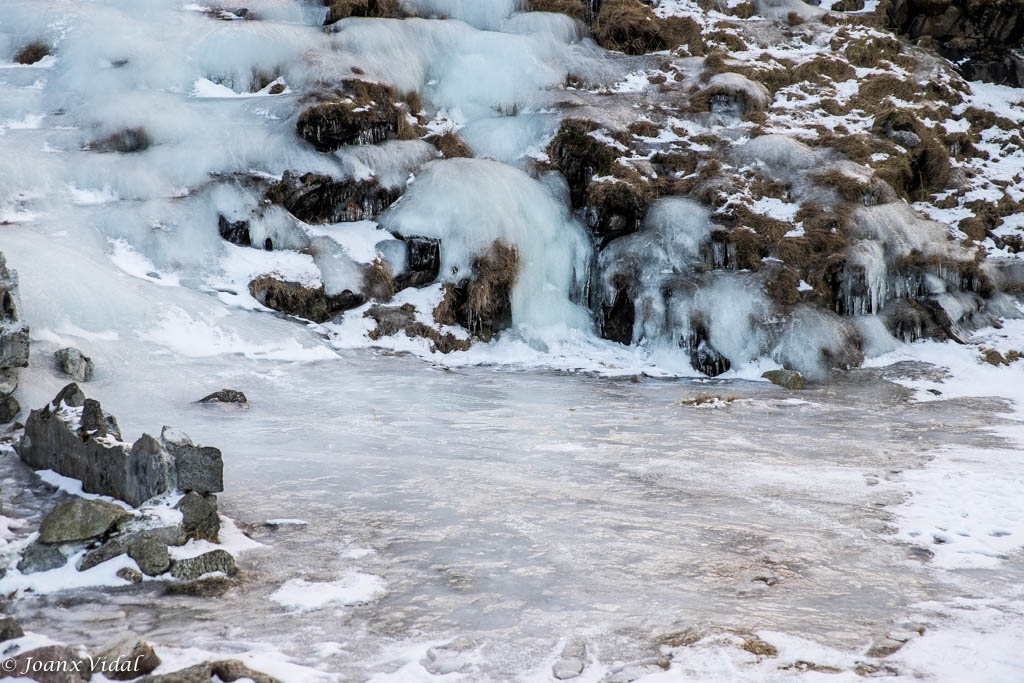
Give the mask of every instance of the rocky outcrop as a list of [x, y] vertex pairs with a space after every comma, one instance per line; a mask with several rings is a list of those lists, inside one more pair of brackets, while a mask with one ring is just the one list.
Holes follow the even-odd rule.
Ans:
[[381, 213], [401, 196], [402, 190], [382, 186], [376, 179], [362, 180], [345, 179], [337, 180], [327, 175], [308, 173], [300, 176], [286, 170], [281, 181], [270, 188], [267, 194], [269, 200], [282, 206], [298, 219], [311, 224], [350, 222], [372, 219]]
[[157, 495], [181, 486], [179, 474], [183, 475], [184, 485], [202, 488], [205, 492], [222, 490], [222, 461], [218, 449], [197, 447], [180, 439], [162, 442], [144, 433], [133, 445], [123, 441], [115, 419], [103, 410], [98, 402], [86, 398], [76, 384], [69, 384], [47, 406], [31, 412], [18, 448], [21, 459], [35, 469], [49, 469], [82, 482], [84, 491], [110, 496], [136, 506]]
[[29, 328], [20, 320], [20, 300], [17, 273], [7, 268], [6, 261], [2, 253], [0, 253], [0, 370], [27, 366], [29, 357]]
[[218, 215], [218, 232], [223, 239], [233, 244], [241, 246], [252, 246], [249, 222], [245, 220], [233, 221], [228, 220], [224, 215]]
[[435, 281], [440, 271], [440, 240], [433, 238], [414, 236], [400, 238], [405, 242], [406, 252], [405, 267], [403, 271], [394, 277], [395, 290], [400, 290], [409, 287], [423, 287]]
[[407, 118], [409, 106], [402, 102], [389, 85], [353, 80], [343, 82], [344, 92], [335, 98], [312, 105], [302, 112], [298, 118], [296, 128], [298, 135], [322, 152], [330, 152], [347, 145], [362, 145], [375, 144], [393, 139], [409, 139], [417, 137], [415, 128]]
[[338, 295], [328, 295], [322, 285], [317, 288], [307, 287], [299, 283], [282, 280], [270, 275], [263, 275], [250, 282], [249, 287], [250, 294], [261, 304], [277, 311], [320, 323], [326, 322], [344, 311], [361, 305], [364, 301], [363, 296], [347, 290]]
[[983, 80], [1015, 87], [1024, 87], [1024, 0], [892, 0], [879, 6], [891, 26], [916, 40], [929, 39], [939, 53], [949, 59], [968, 80]]
[[68, 347], [58, 350], [55, 354], [58, 369], [78, 382], [87, 382], [92, 378], [94, 371], [94, 366], [93, 361], [79, 350], [72, 347]]

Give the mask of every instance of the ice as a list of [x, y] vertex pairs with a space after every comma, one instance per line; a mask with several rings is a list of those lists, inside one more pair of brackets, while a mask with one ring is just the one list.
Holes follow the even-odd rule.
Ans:
[[353, 605], [369, 602], [386, 594], [386, 583], [379, 577], [354, 571], [349, 572], [340, 579], [333, 582], [312, 582], [301, 579], [294, 579], [286, 582], [276, 591], [270, 595], [270, 599], [285, 607], [300, 610], [308, 610], [319, 609], [332, 604]]

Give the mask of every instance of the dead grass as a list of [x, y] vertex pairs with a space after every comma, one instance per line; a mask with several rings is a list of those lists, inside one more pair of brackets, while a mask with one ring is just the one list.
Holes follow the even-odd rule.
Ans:
[[398, 0], [324, 0], [323, 4], [329, 9], [323, 25], [329, 25], [347, 17], [404, 18], [406, 14]]
[[529, 0], [527, 7], [527, 11], [534, 11], [558, 13], [564, 14], [584, 22], [588, 20], [590, 14], [588, 4], [583, 0]]
[[728, 395], [701, 393], [694, 397], [680, 400], [676, 405], [685, 406], [701, 406], [719, 404], [729, 404], [738, 400], [742, 400], [742, 397], [734, 395]]
[[650, 8], [639, 0], [603, 0], [591, 26], [593, 36], [602, 47], [634, 55], [673, 48], [685, 45], [691, 55], [697, 56], [705, 53], [705, 46], [699, 25], [690, 17], [674, 17], [659, 19]]
[[379, 257], [363, 269], [363, 294], [371, 301], [386, 302], [392, 299], [396, 291], [395, 282], [389, 266]]
[[806, 82], [821, 83], [826, 78], [836, 82], [841, 82], [854, 78], [856, 74], [855, 69], [845, 60], [824, 56], [819, 56], [795, 67], [791, 72], [792, 82]]
[[592, 137], [589, 133], [601, 127], [596, 122], [580, 119], [567, 118], [563, 121], [559, 130], [548, 147], [548, 153], [555, 166], [563, 173], [569, 185], [573, 208], [581, 208], [586, 204], [587, 190], [591, 177], [595, 175], [609, 175], [617, 155], [616, 150]]
[[471, 277], [456, 284], [451, 283], [445, 284], [442, 300], [433, 312], [435, 322], [449, 325], [460, 324], [473, 335], [487, 342], [501, 330], [510, 326], [512, 322], [511, 293], [517, 280], [520, 267], [520, 257], [517, 247], [496, 239], [488, 251], [475, 258]]
[[326, 322], [342, 311], [355, 307], [363, 303], [363, 297], [347, 291], [337, 296], [329, 296], [322, 285], [318, 288], [308, 288], [299, 283], [282, 280], [272, 275], [261, 275], [249, 283], [250, 294], [262, 304], [272, 309], [319, 323]]
[[902, 51], [902, 46], [897, 39], [886, 37], [876, 37], [868, 39], [851, 39], [846, 42], [844, 52], [849, 62], [856, 66], [870, 68], [876, 67], [883, 60], [892, 62]]
[[46, 44], [39, 41], [33, 41], [18, 51], [14, 57], [16, 63], [25, 65], [34, 64], [50, 54], [50, 48]]
[[447, 130], [443, 134], [430, 136], [424, 139], [433, 145], [442, 153], [445, 158], [469, 158], [473, 157], [473, 153], [468, 146], [456, 132], [452, 130]]
[[877, 111], [881, 108], [889, 107], [888, 100], [891, 97], [908, 102], [917, 102], [921, 99], [920, 86], [912, 80], [908, 80], [889, 74], [870, 75], [860, 83], [858, 93], [853, 99], [851, 104], [869, 113]]

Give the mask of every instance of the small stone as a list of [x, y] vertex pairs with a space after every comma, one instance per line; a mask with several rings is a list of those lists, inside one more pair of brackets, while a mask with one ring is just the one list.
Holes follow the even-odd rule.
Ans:
[[78, 571], [86, 571], [89, 569], [126, 553], [131, 537], [117, 537], [109, 540], [98, 547], [86, 553], [78, 562], [77, 567]]
[[571, 639], [564, 647], [560, 657], [554, 664], [552, 668], [552, 673], [555, 678], [559, 680], [568, 680], [577, 677], [582, 674], [586, 660], [586, 646], [584, 641], [579, 639]]
[[130, 680], [150, 673], [160, 665], [161, 661], [150, 644], [131, 631], [126, 631], [119, 634], [104, 645], [91, 661], [93, 673], [101, 673], [110, 680]]
[[134, 584], [142, 583], [143, 579], [143, 574], [139, 571], [130, 567], [123, 567], [117, 571], [116, 575], [121, 578]]
[[137, 679], [135, 683], [210, 683], [213, 675], [209, 663], [202, 663], [176, 672], [158, 675], [150, 675]]
[[40, 542], [48, 544], [85, 540], [101, 536], [121, 522], [131, 518], [131, 514], [118, 505], [100, 500], [75, 499], [57, 505], [44, 519], [40, 528]]
[[62, 403], [69, 407], [83, 407], [85, 400], [85, 395], [75, 382], [66, 385], [56, 396], [50, 404], [55, 408], [60, 408]]
[[13, 617], [2, 617], [0, 620], [0, 643], [17, 638], [23, 637], [24, 633], [21, 627]]
[[9, 369], [0, 369], [0, 396], [6, 396], [14, 393], [18, 386], [18, 375], [16, 371], [8, 368]]
[[37, 542], [28, 546], [24, 551], [22, 557], [17, 566], [18, 570], [23, 574], [31, 574], [55, 569], [64, 565], [67, 560], [66, 556], [62, 553], [58, 545], [48, 545]]
[[183, 497], [174, 508], [182, 512], [183, 518], [181, 528], [187, 538], [208, 540], [217, 543], [220, 525], [216, 496], [212, 495], [203, 496], [195, 492], [190, 492]]
[[132, 543], [128, 549], [128, 554], [138, 565], [141, 571], [148, 576], [157, 576], [164, 573], [170, 567], [170, 559], [167, 545], [156, 538], [143, 535]]
[[803, 376], [797, 371], [781, 369], [783, 370], [773, 370], [762, 373], [762, 377], [777, 385], [781, 386], [790, 390], [801, 390], [805, 388]]
[[244, 663], [239, 660], [223, 660], [210, 663], [212, 673], [225, 683], [232, 683], [243, 679], [250, 680], [254, 683], [281, 683], [279, 679], [247, 667]]
[[17, 417], [21, 410], [21, 406], [14, 396], [9, 395], [0, 399], [0, 424], [6, 424], [13, 421]]
[[238, 572], [234, 558], [231, 554], [222, 549], [217, 549], [195, 557], [174, 561], [171, 566], [170, 573], [176, 579], [188, 581], [197, 579], [204, 575], [212, 573], [221, 573], [231, 576]]
[[222, 389], [204, 397], [196, 402], [201, 403], [224, 403], [243, 404], [247, 403], [247, 399], [243, 392], [230, 389]]
[[59, 369], [79, 382], [89, 381], [93, 377], [94, 367], [92, 360], [77, 349], [71, 347], [67, 347], [56, 351], [55, 356]]

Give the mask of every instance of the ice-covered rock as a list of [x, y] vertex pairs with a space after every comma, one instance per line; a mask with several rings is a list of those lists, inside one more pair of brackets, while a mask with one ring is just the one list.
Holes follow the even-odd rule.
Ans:
[[58, 350], [55, 354], [56, 361], [59, 369], [65, 374], [70, 376], [77, 382], [87, 382], [92, 378], [94, 371], [94, 366], [93, 361], [79, 350], [71, 347]]
[[29, 328], [20, 319], [20, 301], [17, 272], [8, 269], [4, 255], [0, 251], [0, 369], [20, 367], [27, 366], [29, 355]]

